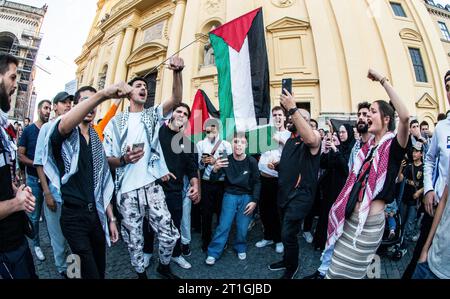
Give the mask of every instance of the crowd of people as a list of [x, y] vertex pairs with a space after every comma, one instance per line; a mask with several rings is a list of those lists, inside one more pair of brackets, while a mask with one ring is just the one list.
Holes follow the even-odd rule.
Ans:
[[[229, 141], [221, 139], [221, 121], [211, 117], [203, 126], [205, 138], [196, 144], [183, 133], [191, 116], [190, 107], [182, 102], [184, 60], [178, 57], [171, 58], [169, 68], [174, 72], [172, 97], [146, 110], [148, 91], [146, 79], [139, 77], [98, 90], [90, 86], [82, 87], [73, 95], [61, 91], [52, 101], [44, 100], [38, 104], [38, 119], [33, 123], [24, 119], [24, 129], [17, 123], [11, 125], [8, 121], [11, 98], [16, 89], [18, 60], [2, 53], [0, 59], [0, 187], [0, 277], [6, 279], [37, 278], [28, 238], [37, 259], [46, 259], [40, 247], [40, 220], [42, 212], [50, 238], [56, 270], [67, 278], [67, 248], [80, 258], [81, 279], [104, 279], [107, 247], [121, 239], [127, 244], [131, 263], [138, 279], [147, 279], [147, 272], [157, 238], [159, 264], [156, 272], [168, 279], [179, 279], [171, 270], [171, 263], [186, 269], [192, 268], [187, 258], [191, 255], [191, 229], [200, 230], [206, 265], [212, 266], [217, 263], [228, 244], [234, 221], [236, 227], [233, 248], [239, 260], [246, 260], [248, 246], [265, 247], [274, 245], [274, 262], [267, 265], [270, 271], [284, 271], [280, 278], [293, 279], [299, 270], [299, 232], [317, 250], [322, 251], [321, 264], [317, 271], [304, 279], [365, 278], [374, 257], [385, 243], [401, 257], [414, 245], [413, 257], [402, 278], [450, 278], [450, 237], [446, 232], [450, 227], [450, 208], [447, 204], [450, 143], [450, 115], [442, 117], [432, 133], [429, 123], [412, 118], [405, 104], [386, 78], [373, 69], [368, 70], [368, 78], [384, 87], [390, 101], [361, 102], [357, 108], [357, 122], [338, 124], [327, 120], [327, 129], [321, 128], [305, 109], [298, 109], [293, 94], [286, 90], [280, 95], [280, 105], [272, 108], [273, 140], [275, 148], [257, 155], [248, 155], [249, 140], [244, 132], [235, 132]], [[247, 235], [255, 214], [260, 216], [264, 238], [255, 244], [248, 244]], [[97, 105], [112, 99], [110, 111], [94, 125]], [[450, 70], [444, 78], [450, 104]], [[129, 99], [129, 108], [117, 113], [123, 99]]]

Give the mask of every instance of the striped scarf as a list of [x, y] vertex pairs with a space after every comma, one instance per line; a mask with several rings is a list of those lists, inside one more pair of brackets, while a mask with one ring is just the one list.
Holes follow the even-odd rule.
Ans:
[[[386, 178], [390, 150], [392, 142], [395, 137], [395, 133], [389, 132], [383, 136], [378, 147], [374, 150], [374, 154], [373, 162], [370, 169], [362, 202], [360, 206], [359, 215], [359, 222], [353, 242], [356, 246], [356, 239], [361, 233], [369, 213], [372, 200], [382, 191]], [[332, 207], [329, 214], [327, 248], [333, 246], [342, 234], [345, 221], [345, 212], [348, 200], [353, 187], [357, 180], [357, 177], [368, 155], [375, 146], [375, 139], [373, 136], [360, 150], [357, 155], [354, 162], [353, 167], [346, 182], [344, 187]]]
[[[111, 201], [114, 190], [114, 185], [109, 166], [103, 146], [98, 135], [92, 127], [89, 127], [89, 135], [92, 152], [93, 165], [94, 197], [98, 215], [103, 228], [108, 245], [110, 245], [110, 240], [108, 223], [106, 214], [106, 210]], [[53, 152], [50, 139], [59, 122], [60, 118], [53, 122], [45, 139], [42, 161], [44, 166], [44, 172], [54, 186], [60, 189], [62, 185], [66, 184], [73, 175], [85, 175], [78, 172], [78, 164], [80, 149], [80, 135], [78, 127], [74, 129], [69, 137], [62, 144], [61, 156], [64, 164], [64, 173], [60, 175]]]

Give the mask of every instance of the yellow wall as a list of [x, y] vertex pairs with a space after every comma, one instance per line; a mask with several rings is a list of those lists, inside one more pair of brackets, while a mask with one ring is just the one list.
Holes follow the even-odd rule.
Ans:
[[[183, 50], [179, 55], [185, 59], [184, 84], [183, 90], [185, 101], [191, 103], [198, 88], [203, 88], [216, 105], [218, 93], [217, 71], [214, 66], [203, 66], [203, 48], [207, 41], [207, 34], [213, 24], [222, 24], [258, 7], [263, 6], [270, 70], [271, 97], [273, 106], [278, 104], [278, 96], [281, 91], [281, 78], [293, 78], [293, 88], [298, 102], [310, 103], [312, 116], [323, 122], [326, 117], [349, 117], [355, 110], [358, 102], [366, 100], [386, 99], [386, 95], [380, 84], [374, 84], [365, 77], [370, 66], [386, 74], [407, 104], [412, 116], [435, 122], [437, 114], [448, 109], [442, 77], [450, 64], [450, 43], [441, 41], [442, 35], [437, 25], [437, 16], [431, 13], [422, 0], [394, 0], [403, 5], [407, 18], [396, 17], [387, 0], [199, 0], [160, 1], [156, 0], [100, 0], [96, 17], [82, 54], [77, 60], [79, 85], [92, 84], [96, 87], [103, 71], [107, 64], [106, 84], [130, 79], [134, 76], [145, 74], [181, 48], [199, 38], [198, 42]], [[158, 68], [156, 92], [156, 103], [169, 97], [171, 93], [171, 72], [162, 67]], [[424, 61], [428, 83], [417, 83], [408, 47], [419, 48]], [[108, 107], [108, 102], [99, 109], [99, 116], [105, 113]], [[450, 29], [450, 16], [446, 21]]]

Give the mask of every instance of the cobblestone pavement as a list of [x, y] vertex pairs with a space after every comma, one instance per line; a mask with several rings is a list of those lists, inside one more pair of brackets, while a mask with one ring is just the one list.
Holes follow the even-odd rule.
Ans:
[[[172, 270], [182, 278], [191, 279], [277, 279], [283, 273], [269, 271], [267, 267], [270, 263], [281, 260], [282, 255], [276, 253], [274, 247], [256, 248], [254, 244], [262, 238], [262, 231], [261, 224], [257, 220], [256, 226], [248, 233], [248, 245], [247, 258], [244, 262], [238, 259], [231, 246], [226, 249], [221, 257], [214, 266], [207, 266], [204, 261], [206, 257], [201, 250], [201, 239], [199, 233], [193, 232], [191, 245], [192, 255], [186, 258], [193, 266], [190, 270], [183, 269], [172, 263]], [[107, 250], [107, 260], [106, 279], [135, 279], [136, 275], [131, 266], [128, 252], [124, 242], [120, 241]], [[37, 260], [33, 251], [37, 274], [42, 279], [62, 279], [54, 267], [53, 255], [44, 221], [41, 225], [41, 247], [47, 259], [42, 262]], [[297, 278], [312, 274], [320, 264], [321, 253], [314, 250], [312, 245], [305, 242], [304, 238], [299, 235], [300, 251], [300, 267]], [[387, 257], [381, 257], [381, 279], [399, 279], [410, 261], [413, 248], [411, 245], [406, 255], [399, 261], [393, 261]], [[159, 279], [156, 269], [158, 263], [157, 258], [153, 256], [151, 265], [147, 271], [148, 277], [152, 279]], [[230, 237], [230, 245], [234, 236], [233, 231]]]

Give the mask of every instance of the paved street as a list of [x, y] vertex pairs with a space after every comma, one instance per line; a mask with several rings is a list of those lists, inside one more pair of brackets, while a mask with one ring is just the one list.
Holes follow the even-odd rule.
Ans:
[[[230, 246], [225, 250], [222, 258], [218, 260], [214, 266], [209, 266], [204, 263], [205, 255], [201, 250], [200, 233], [193, 232], [192, 255], [186, 259], [192, 264], [192, 269], [184, 270], [173, 263], [172, 268], [176, 274], [183, 278], [192, 279], [276, 279], [283, 273], [269, 271], [267, 267], [269, 263], [279, 260], [283, 255], [275, 253], [274, 247], [257, 248], [253, 245], [262, 238], [261, 224], [258, 220], [255, 226], [248, 234], [249, 245], [246, 261], [240, 261]], [[107, 250], [107, 271], [106, 278], [111, 279], [134, 279], [136, 276], [131, 266], [127, 249], [124, 242], [120, 242]], [[34, 255], [37, 272], [41, 279], [61, 279], [55, 268], [53, 256], [45, 223], [41, 223], [41, 246], [47, 260], [39, 262]], [[313, 246], [308, 244], [300, 237], [300, 268], [297, 278], [312, 274], [320, 264], [320, 252], [314, 251]], [[397, 262], [382, 256], [381, 279], [399, 279], [403, 273], [410, 260], [412, 248], [411, 247], [406, 256]], [[156, 271], [157, 261], [154, 255], [150, 268], [147, 272], [149, 278], [155, 279], [160, 278]], [[229, 240], [233, 240], [233, 232]]]

